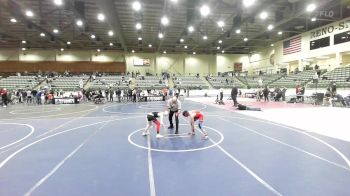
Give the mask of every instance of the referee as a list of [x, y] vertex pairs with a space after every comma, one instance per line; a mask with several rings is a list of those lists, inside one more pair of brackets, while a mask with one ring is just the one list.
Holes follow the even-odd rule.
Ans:
[[174, 128], [172, 120], [174, 113], [175, 115], [176, 129], [175, 134], [178, 134], [179, 120], [179, 116], [181, 109], [181, 103], [175, 95], [173, 98], [168, 101], [169, 117], [170, 127], [169, 125], [168, 129], [172, 129]]

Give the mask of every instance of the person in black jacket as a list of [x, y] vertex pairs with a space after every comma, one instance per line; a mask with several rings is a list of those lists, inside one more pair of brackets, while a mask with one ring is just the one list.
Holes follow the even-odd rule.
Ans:
[[268, 86], [266, 86], [263, 91], [264, 99], [266, 103], [266, 101], [269, 102], [269, 100], [268, 96], [270, 92], [269, 93], [269, 89]]
[[234, 103], [234, 107], [237, 107], [238, 103], [237, 101], [238, 89], [235, 85], [232, 89], [231, 93], [231, 97]]

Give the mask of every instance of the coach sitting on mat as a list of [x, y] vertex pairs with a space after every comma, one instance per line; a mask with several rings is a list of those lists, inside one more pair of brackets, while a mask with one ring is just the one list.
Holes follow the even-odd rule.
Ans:
[[170, 126], [169, 125], [168, 129], [172, 129], [174, 128], [172, 120], [174, 114], [175, 112], [175, 116], [176, 128], [175, 134], [178, 134], [179, 120], [179, 115], [181, 108], [181, 103], [175, 95], [173, 98], [168, 101], [169, 116], [169, 120]]

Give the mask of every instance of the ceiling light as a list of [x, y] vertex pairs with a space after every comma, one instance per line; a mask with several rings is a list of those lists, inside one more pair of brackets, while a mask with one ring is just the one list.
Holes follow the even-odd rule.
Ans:
[[203, 37], [203, 40], [207, 40], [208, 38], [205, 34]]
[[168, 52], [164, 51], [163, 50], [163, 54], [166, 54]]
[[179, 1], [177, 0], [169, 0], [173, 3], [177, 3]]
[[62, 0], [54, 0], [54, 4], [60, 6], [64, 3], [63, 2]]
[[141, 3], [137, 1], [135, 1], [134, 3], [133, 1], [132, 7], [135, 11], [139, 11], [141, 8]]
[[62, 51], [64, 51], [64, 48], [59, 49]]
[[260, 15], [260, 19], [264, 20], [268, 17], [268, 13], [264, 11], [261, 13], [260, 13], [259, 17]]
[[279, 30], [278, 35], [282, 35], [283, 33], [284, 32], [280, 31]]
[[26, 41], [24, 40], [23, 39], [22, 44], [26, 44]]
[[218, 43], [221, 44], [222, 42], [222, 40], [218, 40]]
[[164, 15], [161, 19], [161, 23], [164, 25], [167, 25], [169, 22], [168, 18], [165, 16]]
[[180, 42], [183, 43], [184, 41], [183, 37], [182, 39], [181, 37]]
[[274, 44], [269, 45], [272, 47], [274, 47]]
[[70, 45], [72, 43], [69, 41], [67, 41], [67, 45]]
[[41, 38], [42, 37], [45, 37], [45, 33], [40, 33]]
[[130, 52], [135, 53], [135, 51], [133, 50]]
[[220, 46], [218, 46], [217, 49], [218, 51], [220, 48]]
[[193, 52], [193, 55], [197, 54], [195, 53], [197, 52]]
[[249, 7], [253, 5], [255, 2], [255, 0], [243, 0], [243, 3], [245, 7]]
[[306, 9], [307, 12], [312, 12], [316, 9], [316, 5], [313, 3], [312, 3], [308, 5]]
[[151, 48], [152, 46], [152, 44], [149, 44], [148, 47]]
[[76, 22], [77, 26], [81, 27], [83, 24], [82, 20], [77, 20]]
[[17, 21], [15, 18], [11, 18], [10, 20], [12, 23], [16, 23]]
[[109, 43], [110, 47], [111, 46], [115, 45], [113, 43]]
[[142, 37], [138, 37], [138, 40], [141, 41], [142, 41]]
[[109, 32], [108, 30], [108, 35], [111, 36], [115, 35], [114, 34], [114, 33], [111, 29]]
[[218, 27], [222, 28], [222, 27], [226, 26], [225, 25], [224, 21], [218, 21], [217, 23]]
[[194, 27], [193, 26], [189, 26], [188, 29], [189, 32], [193, 32], [194, 31]]
[[248, 38], [245, 37], [243, 40], [246, 42], [248, 41]]
[[189, 47], [186, 45], [183, 47], [186, 49]]
[[97, 38], [96, 37], [93, 33], [90, 37], [93, 39]]
[[25, 51], [26, 49], [27, 48], [22, 48], [22, 51]]
[[271, 30], [275, 27], [271, 24], [269, 25], [268, 25], [267, 29], [270, 30]]
[[53, 29], [53, 33], [57, 34], [58, 32], [59, 34], [59, 30], [57, 29]]
[[225, 53], [224, 49], [223, 51], [222, 49], [221, 53]]
[[159, 33], [158, 36], [158, 38], [162, 39], [164, 37], [163, 33]]
[[137, 30], [141, 29], [142, 27], [141, 23], [137, 23], [135, 27], [136, 27]]
[[102, 50], [98, 49], [97, 48], [97, 52], [100, 52]]
[[240, 28], [239, 30], [238, 28], [236, 31], [236, 34], [240, 34], [241, 32]]
[[314, 22], [318, 19], [315, 17], [314, 17], [310, 19], [312, 20], [310, 21]]
[[105, 19], [105, 15], [101, 13], [100, 12], [97, 16], [97, 19], [100, 21], [104, 21]]
[[200, 12], [203, 17], [205, 17], [209, 15], [210, 13], [210, 8], [206, 5], [202, 5], [200, 9]]
[[27, 10], [25, 13], [25, 15], [29, 17], [33, 17], [34, 15], [32, 11], [31, 10]]

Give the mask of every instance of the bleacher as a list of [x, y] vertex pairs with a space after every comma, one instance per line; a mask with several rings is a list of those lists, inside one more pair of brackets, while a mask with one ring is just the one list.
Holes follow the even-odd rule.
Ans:
[[282, 77], [282, 75], [276, 74], [272, 74], [270, 75], [252, 76], [238, 76], [239, 79], [245, 84], [251, 88], [258, 88], [259, 86], [259, 81], [261, 78], [262, 82], [262, 87], [263, 87], [270, 84], [272, 82], [276, 80], [277, 80]]
[[150, 89], [148, 88], [154, 89], [154, 88], [158, 89], [166, 87], [166, 85], [162, 79], [160, 77], [156, 76], [138, 76], [136, 80], [136, 88], [141, 89]]
[[38, 85], [42, 80], [43, 79], [38, 79], [34, 76], [9, 76], [9, 77], [1, 79], [0, 82], [0, 88], [7, 88], [8, 90], [25, 89], [32, 89]]
[[115, 75], [113, 76], [108, 76], [96, 77], [91, 83], [91, 87], [90, 85], [89, 89], [94, 90], [99, 89], [104, 90], [110, 88], [116, 89], [118, 88], [123, 89], [128, 88], [128, 83], [129, 77], [127, 76], [120, 76]]
[[49, 79], [48, 80], [48, 81], [52, 81], [51, 83], [51, 87], [52, 89], [69, 90], [75, 90], [80, 89], [79, 83], [81, 79], [83, 82], [83, 84], [85, 84], [89, 78], [89, 76], [74, 76], [72, 77], [60, 77]]
[[[331, 83], [336, 82], [337, 86], [338, 87], [342, 87], [346, 88], [350, 87], [350, 82], [345, 80], [350, 79], [350, 66], [345, 67], [336, 68], [332, 71], [328, 72], [321, 76], [317, 85], [317, 86], [321, 88], [325, 88], [329, 86]], [[316, 86], [316, 84], [314, 84], [311, 82], [307, 85], [310, 87], [315, 88]]]
[[220, 88], [233, 88], [231, 87], [235, 86], [239, 88], [243, 88], [244, 87], [239, 80], [235, 77], [231, 77], [227, 76], [224, 77], [220, 76], [212, 76], [207, 78], [208, 82], [213, 86], [213, 88], [219, 89]]
[[303, 71], [296, 74], [291, 74], [287, 75], [276, 81], [268, 85], [271, 87], [280, 87], [278, 88], [284, 87], [289, 88], [293, 88], [297, 85], [303, 85], [312, 80], [313, 77], [315, 73], [315, 70], [305, 70], [307, 71]]
[[209, 87], [209, 85], [199, 77], [195, 76], [178, 76], [173, 78], [174, 83], [178, 88], [195, 89], [208, 89]]

